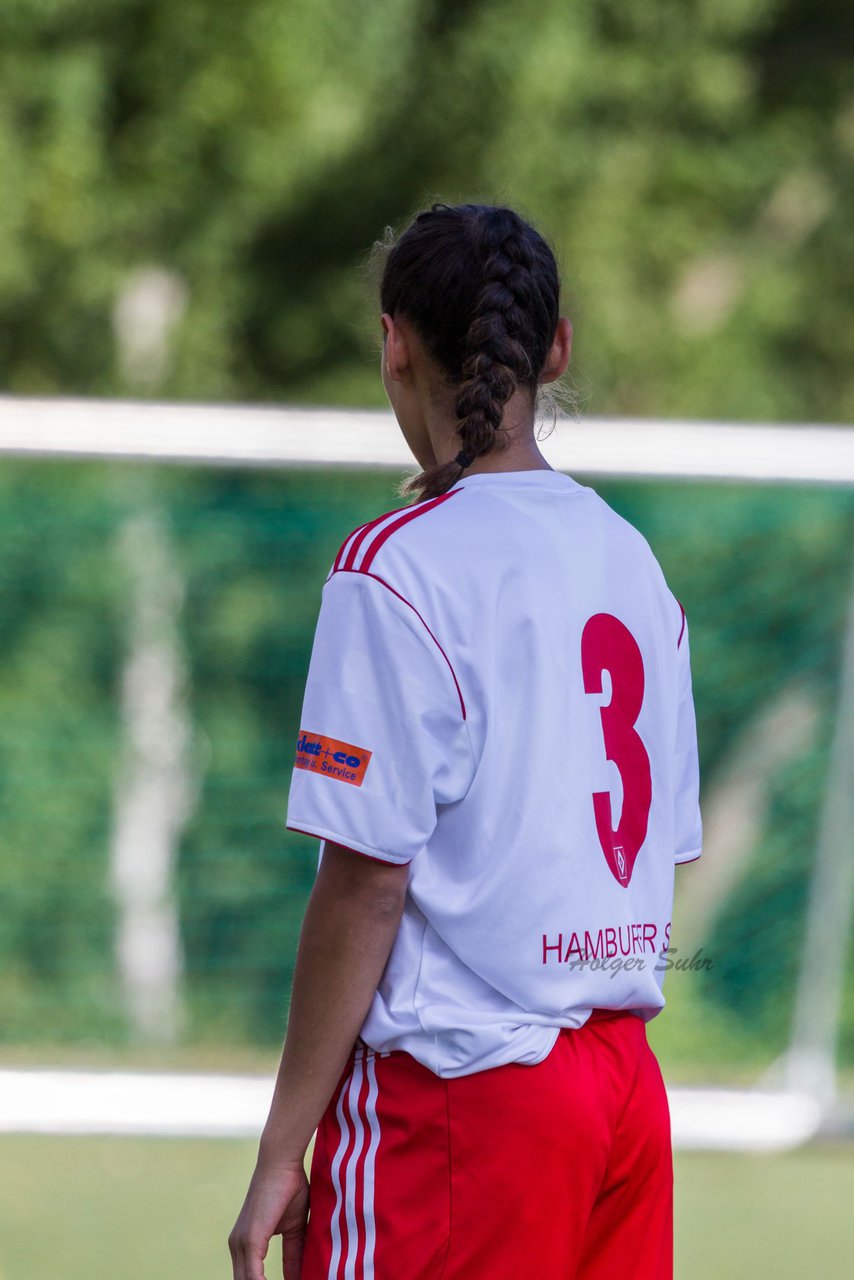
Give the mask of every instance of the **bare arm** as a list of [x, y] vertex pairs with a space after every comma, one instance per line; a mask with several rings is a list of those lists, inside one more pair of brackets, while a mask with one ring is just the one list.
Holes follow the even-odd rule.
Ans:
[[408, 867], [368, 859], [334, 844], [327, 844], [305, 915], [298, 947], [287, 1032], [270, 1112], [261, 1140], [260, 1158], [301, 1160], [336, 1086], [378, 986], [400, 922], [408, 879]]
[[297, 954], [287, 1030], [270, 1110], [261, 1138], [257, 1162], [243, 1208], [229, 1238], [235, 1280], [262, 1280], [263, 1262], [272, 1235], [282, 1232], [285, 1278], [298, 1277], [308, 1199], [303, 1163], [306, 1149], [339, 1080], [378, 985], [400, 923], [410, 867], [376, 861], [327, 842], [303, 922]]

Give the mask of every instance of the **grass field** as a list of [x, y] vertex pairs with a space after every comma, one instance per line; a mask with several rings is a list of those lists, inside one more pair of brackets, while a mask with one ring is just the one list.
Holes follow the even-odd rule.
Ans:
[[[0, 1136], [0, 1280], [168, 1280], [232, 1280], [226, 1238], [241, 1203], [254, 1161], [255, 1144], [243, 1141], [56, 1137], [9, 1135]], [[827, 1145], [776, 1157], [682, 1154], [677, 1157], [677, 1280], [755, 1280], [759, 1277], [792, 1280], [821, 1276], [823, 1280], [847, 1280], [851, 1273], [851, 1205], [854, 1201], [854, 1148]], [[281, 1279], [277, 1244], [267, 1266], [268, 1280]]]

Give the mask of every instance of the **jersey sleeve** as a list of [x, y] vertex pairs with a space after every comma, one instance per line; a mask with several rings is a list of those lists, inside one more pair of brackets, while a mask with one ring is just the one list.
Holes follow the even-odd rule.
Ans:
[[674, 772], [675, 863], [682, 863], [696, 860], [702, 853], [702, 822], [699, 801], [699, 767], [697, 734], [691, 675], [688, 624], [683, 612], [682, 619], [682, 632], [677, 651], [678, 695]]
[[473, 762], [462, 695], [451, 663], [416, 609], [384, 581], [356, 572], [334, 572], [325, 583], [304, 697], [296, 755], [287, 808], [287, 826], [391, 863], [408, 863], [422, 851], [436, 826], [440, 806], [462, 799], [473, 777]]

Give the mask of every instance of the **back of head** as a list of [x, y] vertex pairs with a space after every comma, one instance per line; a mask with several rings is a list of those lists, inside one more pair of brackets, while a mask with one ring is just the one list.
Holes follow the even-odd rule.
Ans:
[[455, 408], [463, 458], [433, 468], [415, 477], [406, 488], [422, 499], [447, 492], [473, 460], [497, 446], [506, 403], [520, 386], [536, 394], [539, 376], [551, 348], [559, 319], [560, 283], [554, 255], [543, 237], [513, 210], [498, 206], [436, 204], [419, 214], [388, 251], [379, 294], [383, 311], [394, 317], [404, 316], [415, 328], [444, 377], [455, 388]]

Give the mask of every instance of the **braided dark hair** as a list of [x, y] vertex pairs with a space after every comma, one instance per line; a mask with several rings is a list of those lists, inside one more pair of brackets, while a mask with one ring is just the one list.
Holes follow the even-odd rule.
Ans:
[[504, 406], [520, 385], [535, 392], [558, 325], [560, 284], [554, 254], [539, 233], [510, 208], [482, 205], [435, 205], [419, 214], [387, 252], [380, 290], [382, 312], [408, 318], [456, 392], [455, 408], [462, 447], [455, 460], [420, 473], [404, 487], [420, 500], [446, 493], [475, 459], [500, 445]]

